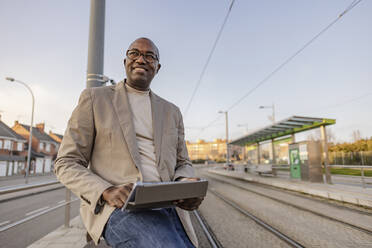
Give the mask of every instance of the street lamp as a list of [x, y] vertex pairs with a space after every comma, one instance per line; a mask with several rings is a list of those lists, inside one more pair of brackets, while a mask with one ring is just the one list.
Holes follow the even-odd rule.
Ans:
[[273, 124], [275, 124], [275, 107], [274, 103], [270, 106], [259, 106], [259, 109], [271, 108], [272, 110], [272, 115], [270, 119], [272, 120]]
[[229, 163], [229, 154], [228, 139], [229, 135], [228, 137], [228, 111], [220, 111], [217, 113], [224, 114], [225, 114], [226, 131], [226, 164], [228, 167]]
[[35, 103], [34, 95], [31, 89], [27, 84], [23, 82], [10, 77], [6, 77], [5, 79], [12, 82], [16, 82], [21, 84], [25, 86], [29, 91], [31, 93], [32, 99], [32, 111], [30, 128], [30, 132], [28, 150], [28, 155], [26, 169], [25, 183], [27, 184], [28, 182], [28, 178], [30, 165], [31, 157], [32, 136], [33, 125], [34, 113], [34, 101]]

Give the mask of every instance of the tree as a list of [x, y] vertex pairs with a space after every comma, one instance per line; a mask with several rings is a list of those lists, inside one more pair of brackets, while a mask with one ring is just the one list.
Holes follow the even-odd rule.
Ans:
[[352, 133], [352, 138], [354, 142], [356, 142], [360, 140], [361, 138], [361, 134], [359, 130], [357, 129], [358, 130], [354, 130]]

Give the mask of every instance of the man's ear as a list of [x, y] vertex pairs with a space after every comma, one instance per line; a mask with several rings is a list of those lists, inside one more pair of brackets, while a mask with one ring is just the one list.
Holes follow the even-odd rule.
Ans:
[[161, 67], [161, 64], [159, 63], [156, 70], [156, 72], [157, 74], [160, 69]]
[[124, 66], [126, 65], [126, 59], [123, 60]]

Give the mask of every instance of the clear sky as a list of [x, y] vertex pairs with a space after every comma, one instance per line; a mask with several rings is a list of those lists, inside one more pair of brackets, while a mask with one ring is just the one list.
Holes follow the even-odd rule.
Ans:
[[[360, 130], [362, 137], [372, 137], [372, 0], [364, 0], [262, 86], [229, 112], [230, 137], [234, 139], [244, 135], [246, 129], [253, 130], [269, 125], [268, 117], [272, 109], [258, 109], [260, 105], [275, 104], [277, 121], [293, 115], [334, 118], [338, 121], [331, 129], [338, 141], [350, 141], [353, 130]], [[84, 89], [86, 76], [90, 1], [86, 0], [49, 1], [45, 0], [1, 0], [0, 6], [0, 109], [3, 121], [10, 125], [17, 119], [24, 123], [30, 123], [31, 98], [23, 86], [4, 80], [7, 75], [28, 83], [34, 91], [36, 99], [35, 122], [45, 122], [47, 129], [63, 133], [70, 115], [77, 102], [80, 92]], [[198, 91], [185, 118], [186, 138], [190, 140], [225, 138], [225, 119], [218, 111], [227, 109], [284, 61], [338, 16], [353, 1], [349, 0], [273, 0], [251, 1], [236, 0], [229, 19]], [[177, 105], [184, 111], [193, 91], [205, 62], [231, 2], [226, 0], [184, 1], [138, 1], [108, 0], [106, 5], [105, 55], [104, 73], [118, 81], [124, 78], [123, 59], [128, 45], [135, 39], [143, 36], [151, 38], [158, 46], [160, 50], [162, 68], [150, 87], [154, 92]], [[210, 127], [202, 132], [198, 128], [206, 126], [220, 115], [221, 118]]]

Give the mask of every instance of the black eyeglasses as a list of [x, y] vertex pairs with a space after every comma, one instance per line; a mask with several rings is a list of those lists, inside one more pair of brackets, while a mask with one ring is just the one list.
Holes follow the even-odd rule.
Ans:
[[139, 51], [135, 49], [131, 49], [133, 50], [127, 50], [126, 54], [127, 58], [132, 59], [130, 60], [135, 60], [139, 58], [141, 55], [148, 63], [152, 63], [159, 60], [156, 54], [152, 53], [142, 53]]

